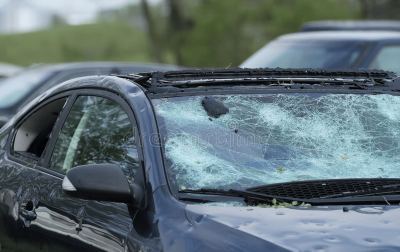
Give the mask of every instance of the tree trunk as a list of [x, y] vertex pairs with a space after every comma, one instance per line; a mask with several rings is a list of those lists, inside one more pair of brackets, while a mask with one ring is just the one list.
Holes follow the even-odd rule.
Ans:
[[181, 65], [182, 65], [182, 58], [180, 50], [183, 44], [183, 35], [182, 33], [184, 29], [184, 20], [182, 15], [181, 8], [182, 7], [179, 0], [166, 0], [168, 5], [169, 11], [169, 24], [170, 32], [172, 39], [172, 50], [174, 54], [176, 64]]
[[154, 60], [160, 63], [163, 63], [163, 59], [159, 48], [157, 38], [156, 31], [151, 15], [147, 0], [141, 0], [141, 4], [143, 13], [145, 17], [147, 25], [147, 32], [150, 44], [151, 55], [152, 55], [153, 60]]

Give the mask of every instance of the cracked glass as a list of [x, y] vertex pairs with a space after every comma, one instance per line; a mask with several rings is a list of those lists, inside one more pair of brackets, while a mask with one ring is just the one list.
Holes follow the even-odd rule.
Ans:
[[396, 107], [400, 102], [400, 97], [383, 94], [379, 95], [343, 94], [289, 94], [240, 95], [223, 95], [211, 96], [230, 110], [217, 118], [209, 116], [202, 105], [203, 97], [166, 98], [153, 100], [161, 135], [168, 177], [172, 185], [184, 189], [214, 188], [219, 189], [239, 189], [268, 184], [293, 181], [352, 178], [399, 178], [400, 110]]

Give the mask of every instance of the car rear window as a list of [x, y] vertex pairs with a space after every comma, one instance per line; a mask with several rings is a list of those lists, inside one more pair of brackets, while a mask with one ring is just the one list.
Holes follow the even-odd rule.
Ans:
[[249, 68], [256, 67], [268, 67], [272, 68], [276, 67], [287, 68], [322, 68], [329, 69], [353, 67], [359, 57], [366, 48], [367, 44], [362, 42], [352, 41], [326, 41], [322, 40], [306, 41], [281, 41], [280, 40], [268, 44], [257, 52], [240, 66]]

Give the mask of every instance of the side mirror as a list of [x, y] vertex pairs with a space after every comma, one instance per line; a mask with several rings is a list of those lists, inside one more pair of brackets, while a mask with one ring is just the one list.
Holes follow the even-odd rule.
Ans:
[[[134, 193], [125, 176], [121, 168], [115, 164], [92, 164], [90, 165], [85, 165], [76, 167], [67, 172], [62, 183], [62, 187], [65, 194], [72, 197], [90, 200], [107, 201], [125, 203], [134, 203], [135, 200]], [[141, 192], [136, 192], [136, 194], [141, 194]]]

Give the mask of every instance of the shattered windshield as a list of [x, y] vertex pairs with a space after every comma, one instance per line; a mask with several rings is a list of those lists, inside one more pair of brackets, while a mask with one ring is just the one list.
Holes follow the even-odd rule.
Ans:
[[[334, 94], [292, 94], [230, 95], [186, 97], [158, 99], [153, 100], [161, 135], [167, 167], [167, 172], [171, 185], [184, 189], [214, 188], [219, 189], [244, 189], [250, 187], [274, 183], [308, 180], [353, 178], [398, 178], [400, 174], [399, 162], [400, 144], [399, 130], [400, 126], [400, 109], [396, 108], [396, 104], [400, 104], [400, 97], [388, 95]], [[214, 111], [206, 106], [208, 100], [214, 100]]]

